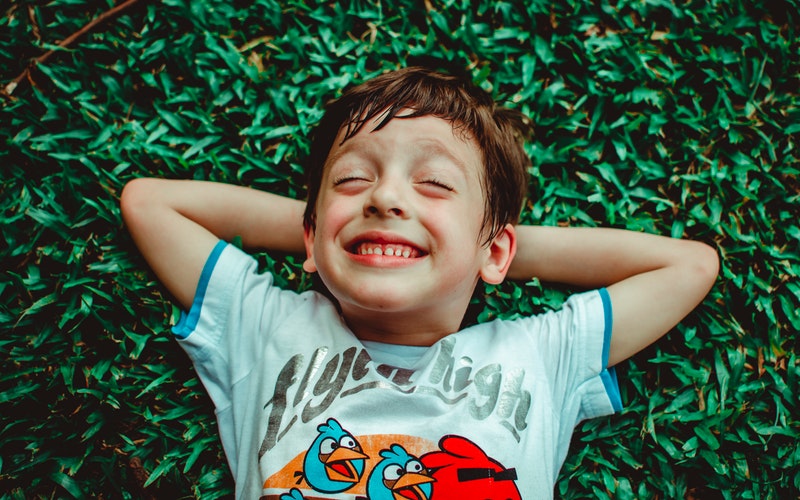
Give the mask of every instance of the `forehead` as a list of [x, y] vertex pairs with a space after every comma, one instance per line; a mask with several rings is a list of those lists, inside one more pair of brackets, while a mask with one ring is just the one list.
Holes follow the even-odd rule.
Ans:
[[408, 117], [407, 113], [400, 112], [380, 129], [376, 129], [385, 117], [382, 113], [368, 122], [353, 136], [345, 140], [346, 126], [341, 128], [325, 162], [326, 169], [343, 157], [350, 155], [373, 157], [380, 157], [393, 153], [399, 153], [415, 158], [438, 158], [447, 159], [466, 172], [472, 171], [482, 177], [483, 156], [476, 142], [465, 129], [447, 120], [430, 115], [415, 117]]

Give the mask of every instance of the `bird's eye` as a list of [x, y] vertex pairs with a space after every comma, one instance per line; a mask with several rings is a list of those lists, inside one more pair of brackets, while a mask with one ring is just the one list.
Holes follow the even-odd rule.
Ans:
[[320, 454], [326, 455], [332, 453], [338, 446], [336, 440], [332, 438], [325, 438], [320, 444]]
[[411, 473], [420, 473], [424, 471], [424, 467], [423, 466], [419, 461], [415, 460], [410, 460], [406, 465], [406, 469], [405, 467], [406, 472]]
[[339, 444], [341, 446], [346, 448], [353, 449], [357, 447], [356, 442], [354, 438], [350, 436], [345, 436], [340, 439]]
[[383, 476], [384, 480], [391, 481], [395, 481], [399, 479], [405, 472], [403, 468], [399, 465], [390, 465], [383, 471]]

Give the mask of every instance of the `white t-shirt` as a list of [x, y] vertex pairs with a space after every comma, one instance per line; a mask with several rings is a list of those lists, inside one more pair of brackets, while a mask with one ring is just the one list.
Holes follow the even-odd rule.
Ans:
[[193, 305], [173, 329], [215, 404], [221, 438], [236, 484], [236, 498], [340, 498], [344, 499], [439, 498], [550, 498], [575, 425], [585, 419], [610, 414], [622, 407], [613, 371], [606, 370], [612, 310], [605, 289], [572, 296], [559, 311], [522, 319], [493, 321], [463, 329], [426, 348], [361, 342], [349, 330], [332, 302], [316, 292], [295, 293], [274, 287], [271, 274], [258, 274], [256, 260], [233, 246], [220, 241], [204, 268]]

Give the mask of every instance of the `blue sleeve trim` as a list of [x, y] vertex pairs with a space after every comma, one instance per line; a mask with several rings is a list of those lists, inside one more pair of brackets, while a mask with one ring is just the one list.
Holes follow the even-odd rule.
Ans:
[[613, 322], [612, 306], [609, 293], [605, 288], [598, 289], [602, 300], [604, 315], [604, 339], [602, 355], [603, 366], [607, 366], [608, 362]]
[[[606, 288], [600, 288], [599, 292], [602, 300], [604, 313], [604, 338], [602, 354], [602, 366], [607, 368], [608, 364], [609, 354], [613, 323], [613, 316], [611, 298]], [[605, 387], [607, 393], [615, 412], [622, 410], [622, 401], [615, 369], [612, 367], [603, 370], [601, 373], [601, 379]]]
[[611, 367], [603, 371], [600, 376], [614, 411], [615, 412], [622, 411], [623, 407], [615, 368]]
[[181, 316], [177, 324], [173, 326], [172, 331], [175, 336], [179, 339], [185, 339], [194, 331], [198, 324], [203, 303], [209, 282], [214, 269], [222, 252], [228, 244], [224, 241], [220, 240], [216, 245], [210, 254], [205, 264], [201, 274], [191, 308], [188, 312], [182, 311]]

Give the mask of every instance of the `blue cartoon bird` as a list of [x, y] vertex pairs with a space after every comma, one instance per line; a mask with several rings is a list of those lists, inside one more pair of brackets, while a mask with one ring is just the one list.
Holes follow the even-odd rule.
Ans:
[[397, 444], [393, 444], [390, 449], [379, 452], [382, 459], [373, 469], [368, 479], [367, 486], [367, 495], [370, 500], [429, 500], [432, 490], [431, 483], [435, 481], [417, 458], [411, 455], [401, 446]]
[[293, 487], [288, 493], [282, 494], [279, 498], [279, 500], [305, 500], [303, 493]]
[[365, 467], [365, 460], [369, 457], [363, 453], [360, 445], [350, 433], [344, 430], [335, 419], [331, 419], [317, 427], [319, 434], [306, 453], [303, 465], [303, 475], [308, 483], [314, 490], [324, 493], [336, 493], [345, 491], [358, 483], [363, 475]]

